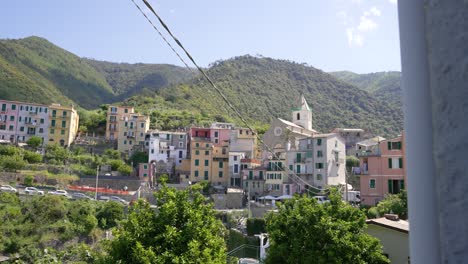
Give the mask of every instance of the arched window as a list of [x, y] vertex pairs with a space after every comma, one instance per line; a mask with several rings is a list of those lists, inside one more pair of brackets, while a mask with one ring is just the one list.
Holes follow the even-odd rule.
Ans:
[[297, 120], [300, 120], [300, 113], [297, 113]]

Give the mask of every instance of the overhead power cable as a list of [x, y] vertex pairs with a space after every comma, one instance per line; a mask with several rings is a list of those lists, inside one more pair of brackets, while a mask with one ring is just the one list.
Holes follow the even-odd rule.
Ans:
[[176, 55], [179, 59], [191, 72], [195, 74], [196, 73], [192, 70], [194, 69], [190, 67], [189, 66], [180, 55], [174, 48], [171, 44], [165, 37], [161, 32], [153, 23], [150, 19], [143, 11], [137, 3], [133, 0], [131, 0], [133, 3], [141, 13], [147, 20], [157, 32], [161, 37], [164, 41]]
[[[232, 104], [220, 89], [216, 85], [212, 80], [206, 73], [196, 62], [191, 55], [178, 39], [172, 32], [167, 25], [157, 13], [151, 5], [147, 0], [142, 0], [147, 7], [156, 17], [162, 26], [176, 43], [185, 53], [189, 59], [195, 66], [198, 70], [206, 79], [209, 83], [221, 97], [223, 100], [242, 122], [251, 132], [264, 147], [271, 153], [275, 156], [276, 160], [279, 160], [279, 156], [261, 139], [255, 131], [240, 113]], [[276, 167], [283, 171], [287, 172], [289, 176], [293, 176], [293, 181], [297, 183], [301, 183], [312, 188], [321, 192], [327, 192], [330, 188], [319, 188], [312, 185], [300, 177], [296, 175], [294, 171], [289, 170], [289, 168], [283, 168], [274, 163]], [[169, 44], [160, 32], [156, 28], [151, 21], [146, 15], [133, 0], [131, 0], [148, 20], [158, 32], [163, 39]], [[175, 50], [174, 50], [170, 44], [171, 49], [177, 54], [182, 61], [183, 61]], [[308, 191], [312, 191], [309, 188]], [[188, 67], [187, 64], [183, 63]]]

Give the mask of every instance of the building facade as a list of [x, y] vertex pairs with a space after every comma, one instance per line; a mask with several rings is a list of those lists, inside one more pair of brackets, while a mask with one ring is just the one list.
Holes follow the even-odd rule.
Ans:
[[36, 136], [42, 139], [43, 144], [49, 142], [49, 123], [50, 125], [49, 116], [49, 106], [37, 104], [20, 103], [18, 111], [17, 124], [18, 129], [17, 130], [16, 142], [24, 142], [28, 140], [31, 136]]
[[79, 121], [79, 117], [76, 110], [72, 107], [66, 107], [59, 104], [53, 104], [49, 106], [49, 125], [48, 144], [58, 144], [62, 146], [69, 146], [74, 140], [78, 132]]
[[136, 151], [145, 151], [145, 141], [146, 133], [149, 129], [150, 120], [148, 116], [143, 115], [135, 113], [127, 115], [122, 115], [117, 121], [117, 148], [120, 152], [130, 156]]
[[123, 117], [128, 116], [135, 113], [134, 108], [129, 106], [109, 106], [108, 108], [106, 122], [106, 140], [113, 141], [117, 141], [119, 132], [119, 122]]
[[378, 147], [369, 149], [371, 151], [359, 152], [358, 156], [360, 160], [360, 166], [361, 202], [368, 205], [374, 205], [384, 198], [388, 194], [398, 194], [402, 189], [406, 189], [405, 149], [405, 143], [403, 134], [395, 138], [378, 142]]

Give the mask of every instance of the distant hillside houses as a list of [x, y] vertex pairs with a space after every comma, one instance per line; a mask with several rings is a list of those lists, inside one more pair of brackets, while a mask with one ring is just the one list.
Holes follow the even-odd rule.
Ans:
[[148, 117], [136, 113], [132, 107], [118, 106], [110, 106], [108, 112], [106, 138], [115, 143], [115, 147], [123, 153], [129, 155], [141, 150], [148, 154], [148, 162], [138, 165], [138, 176], [153, 185], [162, 174], [168, 175], [170, 182], [190, 184], [205, 181], [209, 182], [218, 189], [237, 188], [249, 193], [252, 199], [268, 195], [277, 196], [320, 190], [329, 186], [346, 185], [346, 152], [356, 149], [349, 147], [366, 136], [362, 129], [336, 129], [331, 133], [321, 133], [313, 129], [312, 111], [305, 97], [301, 94], [295, 108], [291, 109], [291, 121], [278, 118], [272, 123], [259, 142], [255, 131], [229, 123], [214, 122], [208, 127], [196, 127], [175, 131], [148, 130], [149, 122]]

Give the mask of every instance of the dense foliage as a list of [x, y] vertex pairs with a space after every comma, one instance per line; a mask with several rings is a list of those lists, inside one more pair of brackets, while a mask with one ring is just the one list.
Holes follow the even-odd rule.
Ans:
[[365, 216], [363, 212], [343, 202], [338, 193], [333, 193], [330, 197], [330, 203], [318, 204], [315, 199], [307, 197], [296, 197], [283, 203], [278, 206], [278, 213], [270, 214], [267, 219], [267, 229], [271, 242], [267, 256], [266, 263], [373, 263], [389, 263], [388, 259], [383, 255], [382, 248], [378, 240], [364, 233], [365, 223]]
[[257, 234], [265, 233], [266, 232], [265, 225], [266, 227], [265, 220], [262, 218], [248, 218], [247, 221], [246, 225], [247, 233], [250, 236]]
[[105, 263], [226, 263], [226, 258], [224, 236], [224, 228], [221, 222], [216, 218], [212, 205], [207, 203], [205, 198], [197, 186], [181, 191], [165, 187], [156, 193], [157, 203], [157, 213], [146, 201], [140, 200], [130, 208], [128, 217], [122, 224], [115, 233], [115, 238], [110, 243], [109, 251]]
[[[122, 205], [114, 203], [103, 203], [85, 200], [70, 201], [60, 196], [37, 196], [20, 199], [15, 194], [7, 193], [0, 193], [0, 254], [19, 254], [19, 259], [25, 263], [37, 263], [46, 256], [44, 249], [53, 248], [57, 251], [64, 251], [54, 257], [66, 254], [67, 247], [81, 243], [89, 243], [100, 238], [103, 232], [98, 229], [98, 222], [103, 229], [110, 226], [102, 226], [101, 223], [113, 223], [112, 226], [123, 217]], [[115, 211], [119, 213], [108, 213]]]
[[357, 74], [352, 72], [346, 71], [342, 71], [340, 72], [336, 72], [330, 73], [334, 76], [346, 82], [354, 85], [366, 91], [370, 92], [373, 96], [389, 103], [400, 109], [402, 108], [401, 72], [378, 72], [366, 74]]
[[399, 194], [391, 194], [386, 196], [384, 200], [380, 201], [376, 206], [368, 209], [368, 217], [371, 218], [383, 217], [386, 214], [396, 214], [402, 219], [408, 219], [408, 209], [407, 194], [406, 190], [402, 190]]

